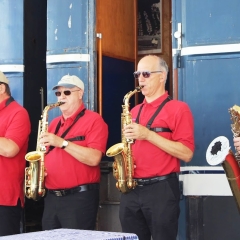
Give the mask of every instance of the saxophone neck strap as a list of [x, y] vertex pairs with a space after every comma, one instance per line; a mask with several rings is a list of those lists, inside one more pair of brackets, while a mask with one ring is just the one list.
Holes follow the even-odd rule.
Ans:
[[[85, 107], [76, 117], [73, 122], [65, 131], [60, 137], [63, 138], [65, 137], [72, 127], [79, 119], [80, 118], [85, 114], [85, 109], [86, 111]], [[73, 138], [67, 139], [66, 140], [70, 141], [85, 140], [85, 136], [78, 136]], [[55, 130], [54, 134], [56, 135], [58, 132], [60, 128], [61, 124], [61, 120], [60, 119]], [[45, 154], [47, 154], [55, 148], [54, 146], [50, 146], [47, 153]]]
[[[151, 118], [148, 122], [146, 126], [149, 129], [156, 132], [170, 132], [172, 131], [168, 128], [163, 128], [159, 127], [155, 128], [151, 128], [151, 126], [154, 120], [164, 106], [168, 101], [172, 100], [170, 96], [168, 96], [161, 104], [157, 109]], [[139, 122], [140, 115], [143, 107], [143, 103], [140, 107], [136, 120], [136, 123], [140, 123]]]
[[75, 141], [84, 141], [85, 140], [85, 136], [77, 136], [76, 137], [65, 139], [68, 141], [72, 141], [70, 142]]
[[156, 117], [162, 109], [167, 102], [171, 100], [170, 96], [168, 96], [161, 104], [153, 115], [152, 117], [149, 121], [146, 126], [149, 130], [150, 129], [153, 122]]
[[0, 110], [1, 112], [1, 110], [7, 108], [5, 107], [9, 106], [10, 103], [14, 101], [15, 101], [13, 97], [9, 96], [11, 97], [7, 99], [5, 103], [1, 103]]
[[137, 117], [135, 122], [138, 124], [139, 124], [139, 120], [140, 116], [143, 106], [143, 103], [140, 107]]
[[155, 128], [150, 128], [151, 131], [158, 132], [172, 132], [169, 128], [165, 128], [157, 127]]
[[[70, 125], [61, 136], [61, 138], [64, 138], [70, 130], [74, 124], [78, 121], [78, 119], [84, 115], [85, 113], [85, 109], [86, 111], [85, 107], [76, 117], [71, 125], [71, 127]], [[56, 135], [58, 132], [60, 128], [61, 124], [61, 120], [60, 119], [55, 130], [54, 134]]]
[[6, 108], [11, 102], [15, 101], [13, 97], [12, 96], [6, 101], [6, 106], [5, 104]]

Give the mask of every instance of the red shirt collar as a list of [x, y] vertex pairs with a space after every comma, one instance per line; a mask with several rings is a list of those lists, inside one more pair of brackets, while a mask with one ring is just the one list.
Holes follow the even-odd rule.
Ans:
[[6, 104], [7, 100], [11, 97], [8, 98], [4, 100], [0, 103], [0, 111], [6, 107]]
[[[85, 108], [84, 103], [82, 103], [78, 110], [71, 116], [68, 118], [71, 122], [73, 122], [77, 115]], [[61, 125], [67, 120], [63, 118], [63, 114], [61, 117]]]
[[149, 104], [153, 106], [153, 107], [157, 107], [169, 96], [168, 91], [164, 91], [166, 92], [158, 98], [153, 101], [149, 103], [147, 102], [145, 98], [144, 97], [143, 104]]

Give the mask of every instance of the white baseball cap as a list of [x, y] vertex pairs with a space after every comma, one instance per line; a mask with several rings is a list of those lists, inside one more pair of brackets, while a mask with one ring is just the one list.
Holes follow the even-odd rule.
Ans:
[[78, 87], [84, 91], [84, 84], [82, 80], [78, 77], [74, 75], [66, 75], [64, 76], [63, 76], [56, 86], [53, 87], [52, 90], [56, 90], [59, 87], [64, 87], [69, 88]]
[[9, 84], [9, 81], [4, 74], [0, 71], [0, 82], [4, 83]]

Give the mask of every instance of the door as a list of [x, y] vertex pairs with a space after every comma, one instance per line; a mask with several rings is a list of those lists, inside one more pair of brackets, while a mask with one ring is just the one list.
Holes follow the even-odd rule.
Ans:
[[180, 178], [183, 189], [183, 200], [181, 204], [179, 239], [219, 239], [239, 239], [240, 233], [240, 221], [237, 207], [235, 203], [225, 174], [221, 165], [211, 167], [206, 160], [206, 151], [212, 140], [219, 136], [226, 136], [229, 140], [233, 150], [230, 115], [227, 110], [235, 104], [240, 105], [240, 99], [238, 90], [240, 70], [240, 17], [239, 12], [240, 2], [236, 0], [231, 0], [227, 2], [223, 0], [196, 0], [192, 1], [182, 0], [172, 0], [172, 32], [174, 79], [174, 94], [178, 99], [188, 103], [194, 115], [195, 131], [195, 152], [192, 161], [187, 164], [182, 164]]
[[[76, 75], [83, 81], [85, 86], [84, 97], [84, 103], [86, 107], [91, 110], [96, 110], [96, 91], [97, 87], [96, 80], [97, 82], [96, 73], [96, 41], [95, 24], [96, 20], [95, 7], [95, 0], [49, 0], [47, 3], [47, 49], [46, 53], [47, 75], [47, 99], [48, 103], [56, 102], [56, 97], [51, 89], [60, 80], [63, 75]], [[50, 116], [57, 115], [60, 113], [58, 109], [53, 109]]]
[[[23, 95], [24, 89], [24, 80], [23, 76], [24, 70], [24, 61], [23, 38], [23, 25], [24, 21], [23, 16], [24, 12], [23, 11], [24, 5], [23, 1], [19, 1], [15, 2], [11, 0], [12, 1], [0, 1], [0, 32], [1, 36], [0, 53], [0, 69], [6, 76], [9, 80], [9, 84], [11, 89], [11, 93], [14, 98], [19, 104], [23, 105], [24, 101], [24, 97]], [[14, 5], [16, 7], [11, 7]]]

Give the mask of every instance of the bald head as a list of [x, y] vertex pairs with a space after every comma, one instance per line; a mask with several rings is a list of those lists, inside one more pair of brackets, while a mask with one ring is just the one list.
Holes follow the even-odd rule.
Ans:
[[168, 66], [164, 59], [162, 59], [162, 58], [155, 55], [147, 55], [140, 59], [139, 63], [138, 64], [142, 63], [140, 62], [145, 62], [150, 61], [148, 62], [152, 64], [152, 66], [153, 66], [159, 70], [163, 71], [167, 73], [168, 73]]
[[167, 80], [168, 70], [169, 72], [168, 66], [164, 59], [155, 55], [147, 55], [140, 59], [139, 63], [138, 64], [138, 69], [141, 68], [142, 65], [147, 65], [148, 67], [149, 68], [144, 70], [153, 71], [161, 71], [165, 73], [164, 75], [165, 81]]
[[161, 58], [157, 56], [153, 55], [148, 55], [144, 57], [139, 61], [137, 70], [135, 74], [138, 78], [139, 85], [143, 87], [141, 91], [143, 95], [144, 95], [147, 102], [150, 102], [156, 99], [165, 93], [165, 84], [167, 79], [168, 67], [165, 61]]

